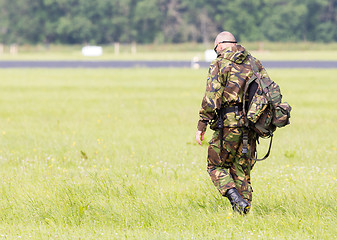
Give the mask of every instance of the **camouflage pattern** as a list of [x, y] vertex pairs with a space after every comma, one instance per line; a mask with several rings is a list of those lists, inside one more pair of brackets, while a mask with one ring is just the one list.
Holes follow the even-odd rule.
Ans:
[[267, 107], [268, 105], [268, 101], [266, 97], [262, 95], [255, 94], [253, 97], [250, 105], [247, 112], [247, 119], [254, 123], [256, 123], [259, 118], [264, 111]]
[[[250, 173], [255, 163], [256, 162], [247, 156], [242, 154], [242, 134], [243, 128], [224, 128], [223, 137], [223, 149], [221, 153], [220, 152], [219, 144], [220, 140], [219, 135], [219, 131], [215, 131], [212, 139], [209, 143], [207, 164], [208, 163], [207, 169], [212, 181], [222, 196], [225, 196], [226, 191], [231, 188], [235, 187], [243, 198], [250, 202], [252, 201], [252, 190], [250, 178]], [[248, 148], [252, 154], [255, 154], [256, 144], [255, 137], [251, 135], [250, 138], [250, 144], [248, 144]]]
[[[238, 45], [236, 46], [227, 48], [219, 54], [217, 58], [210, 64], [206, 86], [206, 90], [202, 102], [202, 107], [199, 113], [200, 119], [198, 123], [198, 130], [205, 131], [208, 123], [216, 118], [216, 110], [220, 108], [223, 103], [227, 107], [243, 102], [243, 92], [246, 82], [253, 74], [252, 67], [247, 57], [249, 53], [242, 46]], [[232, 114], [226, 114], [229, 115], [224, 124], [228, 127], [233, 127], [242, 126], [240, 121], [238, 122], [239, 117]], [[254, 59], [260, 72], [261, 72], [262, 76], [268, 76], [261, 63], [256, 59]]]
[[[225, 195], [226, 191], [231, 188], [236, 187], [243, 198], [250, 202], [252, 199], [252, 189], [250, 179], [250, 173], [255, 162], [247, 156], [242, 154], [242, 140], [244, 121], [243, 113], [239, 112], [238, 117], [234, 112], [226, 113], [224, 122], [223, 139], [223, 149], [220, 154], [220, 141], [219, 130], [215, 131], [212, 139], [209, 143], [207, 163], [208, 162], [207, 170], [214, 184], [222, 195]], [[224, 49], [210, 65], [205, 94], [202, 101], [202, 107], [199, 113], [200, 118], [198, 124], [198, 130], [202, 131], [206, 131], [207, 124], [212, 124], [216, 118], [216, 111], [222, 107], [220, 106], [229, 107], [239, 104], [243, 102], [243, 92], [246, 83], [253, 74], [252, 67], [248, 58], [249, 53], [241, 45], [235, 46]], [[248, 148], [253, 156], [255, 152], [256, 144], [256, 134], [250, 131]], [[262, 76], [268, 76], [262, 65], [258, 60], [254, 59]]]

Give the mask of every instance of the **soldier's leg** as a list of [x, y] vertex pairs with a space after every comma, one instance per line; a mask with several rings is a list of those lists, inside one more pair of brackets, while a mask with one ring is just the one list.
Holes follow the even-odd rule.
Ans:
[[233, 179], [230, 175], [229, 173], [229, 169], [222, 168], [222, 167], [209, 166], [208, 165], [207, 170], [213, 183], [223, 197], [226, 193], [228, 189], [235, 188], [236, 185], [235, 184]]
[[[244, 199], [250, 203], [252, 200], [252, 194], [253, 190], [251, 185], [250, 174], [255, 162], [256, 161], [252, 160], [247, 156], [242, 154], [242, 145], [241, 143], [238, 149], [236, 157], [234, 161], [234, 164], [231, 166], [230, 173], [234, 180], [237, 189], [239, 193]], [[255, 152], [255, 148], [256, 144], [255, 140], [251, 140], [249, 146], [248, 144], [248, 148], [253, 155]]]
[[237, 139], [241, 138], [240, 137], [240, 132], [238, 132], [236, 128], [225, 128], [223, 132], [223, 150], [220, 155], [220, 148], [219, 131], [215, 131], [212, 139], [209, 146], [208, 151], [208, 165], [207, 170], [210, 176], [213, 183], [220, 193], [221, 195], [225, 196], [227, 190], [236, 187], [234, 180], [230, 173], [230, 169], [233, 163], [235, 157], [236, 149], [239, 145]]
[[210, 143], [208, 155], [208, 171], [214, 184], [222, 195], [228, 198], [231, 204], [234, 211], [243, 214], [247, 214], [250, 208], [250, 204], [242, 198], [236, 188], [235, 180], [230, 172], [234, 165], [237, 153], [238, 150], [242, 141], [242, 129], [238, 128], [225, 128], [223, 136], [223, 150], [220, 155], [219, 133], [215, 133]]

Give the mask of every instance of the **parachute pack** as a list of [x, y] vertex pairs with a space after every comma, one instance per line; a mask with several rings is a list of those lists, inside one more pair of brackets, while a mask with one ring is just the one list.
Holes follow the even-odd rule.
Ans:
[[[261, 159], [252, 158], [255, 160], [260, 161], [266, 159], [270, 153], [272, 143], [273, 133], [278, 127], [283, 127], [289, 124], [289, 122], [291, 107], [287, 102], [282, 103], [282, 94], [278, 85], [268, 77], [262, 75], [258, 69], [256, 62], [250, 55], [249, 59], [254, 73], [251, 78], [247, 81], [244, 91], [243, 112], [244, 110], [245, 124], [246, 128], [255, 131], [260, 138], [270, 138], [269, 148], [267, 154]], [[248, 137], [248, 133], [244, 133], [243, 138], [243, 153], [247, 153]]]

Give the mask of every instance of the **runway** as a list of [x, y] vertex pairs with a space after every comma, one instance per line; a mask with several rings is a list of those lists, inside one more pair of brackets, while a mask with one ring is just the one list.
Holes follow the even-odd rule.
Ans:
[[[193, 67], [208, 68], [211, 63], [202, 61], [193, 63], [189, 61], [0, 61], [0, 68], [57, 68], [124, 68], [190, 68], [194, 65]], [[337, 61], [261, 61], [265, 68], [321, 68], [326, 69], [337, 68]]]

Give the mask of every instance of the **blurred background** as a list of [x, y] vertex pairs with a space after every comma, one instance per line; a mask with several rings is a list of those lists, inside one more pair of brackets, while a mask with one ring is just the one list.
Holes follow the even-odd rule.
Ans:
[[[0, 0], [0, 59], [12, 58], [31, 59], [78, 59], [83, 57], [81, 50], [83, 46], [92, 45], [104, 46], [102, 53], [95, 56], [102, 59], [167, 59], [171, 60], [188, 59], [198, 56], [203, 58], [203, 52], [207, 49], [213, 48], [213, 42], [216, 34], [224, 30], [232, 32], [240, 43], [244, 43], [248, 49], [261, 52], [272, 51], [325, 51], [326, 55], [310, 54], [309, 59], [320, 59], [337, 60], [337, 0], [255, 0], [251, 1], [239, 0], [234, 1], [212, 0], [96, 0], [89, 1], [85, 0]], [[267, 59], [308, 59], [308, 56], [284, 55], [277, 54], [278, 58], [270, 54], [258, 56]]]

